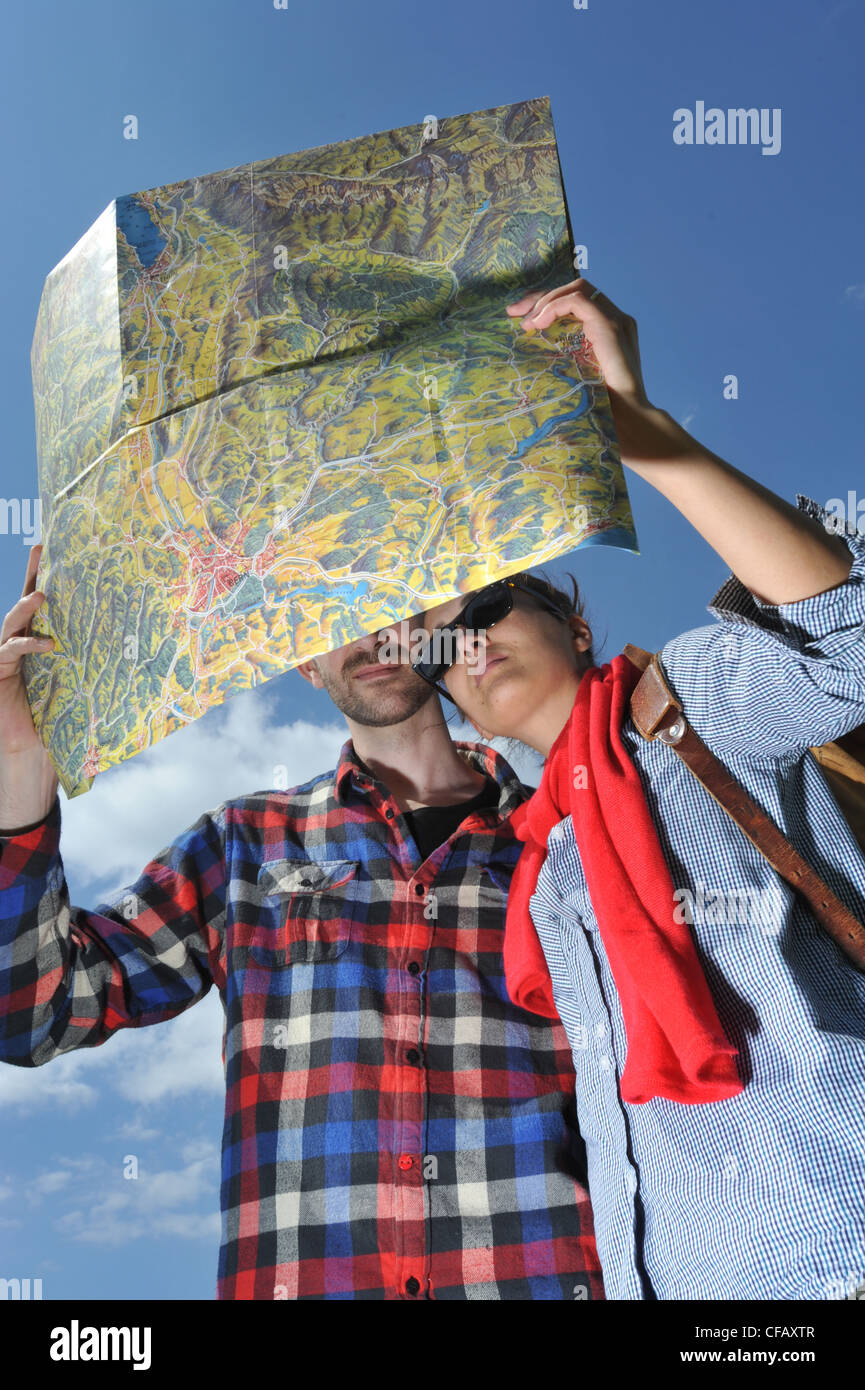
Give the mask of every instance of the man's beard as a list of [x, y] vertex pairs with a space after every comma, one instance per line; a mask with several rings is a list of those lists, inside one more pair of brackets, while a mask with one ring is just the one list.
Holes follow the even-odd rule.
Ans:
[[354, 672], [380, 663], [365, 661], [355, 663], [349, 670], [341, 673], [336, 679], [317, 665], [317, 669], [326, 690], [336, 707], [348, 718], [360, 725], [370, 727], [386, 727], [404, 722], [425, 705], [434, 693], [433, 687], [417, 675], [409, 681], [389, 682], [386, 688], [382, 688], [379, 682], [369, 682], [369, 691], [364, 690], [363, 683], [354, 681]]

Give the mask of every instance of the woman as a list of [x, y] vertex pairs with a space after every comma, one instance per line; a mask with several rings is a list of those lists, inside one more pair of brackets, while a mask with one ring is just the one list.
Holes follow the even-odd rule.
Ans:
[[[623, 654], [600, 668], [591, 663], [591, 631], [578, 604], [522, 575], [526, 587], [490, 586], [465, 617], [466, 595], [425, 614], [427, 631], [459, 620], [456, 660], [420, 672], [440, 681], [483, 738], [514, 736], [546, 756], [540, 787], [513, 820], [525, 845], [511, 886], [505, 945], [506, 974], [514, 1000], [539, 1013], [560, 1013], [573, 1049], [579, 1124], [587, 1146], [590, 1185], [607, 1298], [832, 1299], [865, 1289], [865, 979], [826, 935], [809, 910], [664, 743], [643, 741], [629, 717], [627, 701], [640, 673]], [[794, 508], [703, 447], [645, 395], [635, 322], [583, 279], [509, 306], [527, 330], [571, 314], [581, 322], [604, 371], [624, 463], [660, 490], [695, 526], [734, 572], [710, 605], [717, 622], [673, 638], [662, 650], [663, 672], [696, 731], [858, 918], [865, 921], [865, 860], [808, 749], [865, 722], [865, 538], [827, 532], [825, 510], [805, 497]]]

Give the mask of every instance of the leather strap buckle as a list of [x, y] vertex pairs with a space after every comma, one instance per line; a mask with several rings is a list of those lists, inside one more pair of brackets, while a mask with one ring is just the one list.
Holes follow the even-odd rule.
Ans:
[[858, 970], [865, 972], [865, 923], [861, 923], [785, 837], [779, 828], [693, 730], [667, 684], [656, 653], [653, 657], [640, 648], [625, 648], [625, 654], [643, 674], [632, 690], [630, 707], [633, 724], [647, 741], [657, 738], [672, 747], [676, 755], [773, 868], [807, 902], [816, 919]]
[[683, 714], [679, 714], [672, 724], [657, 731], [656, 737], [665, 744], [674, 746], [681, 742], [689, 728], [688, 722]]
[[[668, 688], [654, 656], [633, 690], [631, 701], [631, 717], [641, 735], [649, 741], [659, 737], [666, 743], [677, 744], [687, 731], [688, 725], [680, 706]], [[669, 715], [676, 715], [671, 723]]]

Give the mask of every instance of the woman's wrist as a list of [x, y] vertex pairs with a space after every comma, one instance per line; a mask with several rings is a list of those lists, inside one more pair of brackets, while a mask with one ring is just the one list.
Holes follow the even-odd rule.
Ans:
[[622, 461], [633, 471], [651, 483], [664, 463], [680, 466], [684, 463], [703, 461], [725, 462], [699, 442], [665, 409], [649, 404], [642, 406], [626, 406], [623, 401], [616, 405], [616, 424]]

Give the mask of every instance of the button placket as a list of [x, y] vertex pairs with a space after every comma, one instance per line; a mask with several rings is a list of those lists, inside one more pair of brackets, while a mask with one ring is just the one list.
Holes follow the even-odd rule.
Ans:
[[424, 900], [428, 891], [429, 871], [424, 880], [406, 880], [402, 899], [406, 932], [404, 967], [409, 977], [401, 991], [405, 1004], [401, 1011], [399, 1033], [394, 1037], [398, 1092], [395, 1098], [394, 1209], [402, 1242], [397, 1250], [396, 1285], [404, 1297], [416, 1297], [421, 1293], [428, 1254], [427, 1190], [420, 1171], [426, 1103], [427, 1080], [420, 1042], [424, 1025], [424, 989], [419, 987], [422, 964], [431, 943], [434, 922], [424, 917]]

